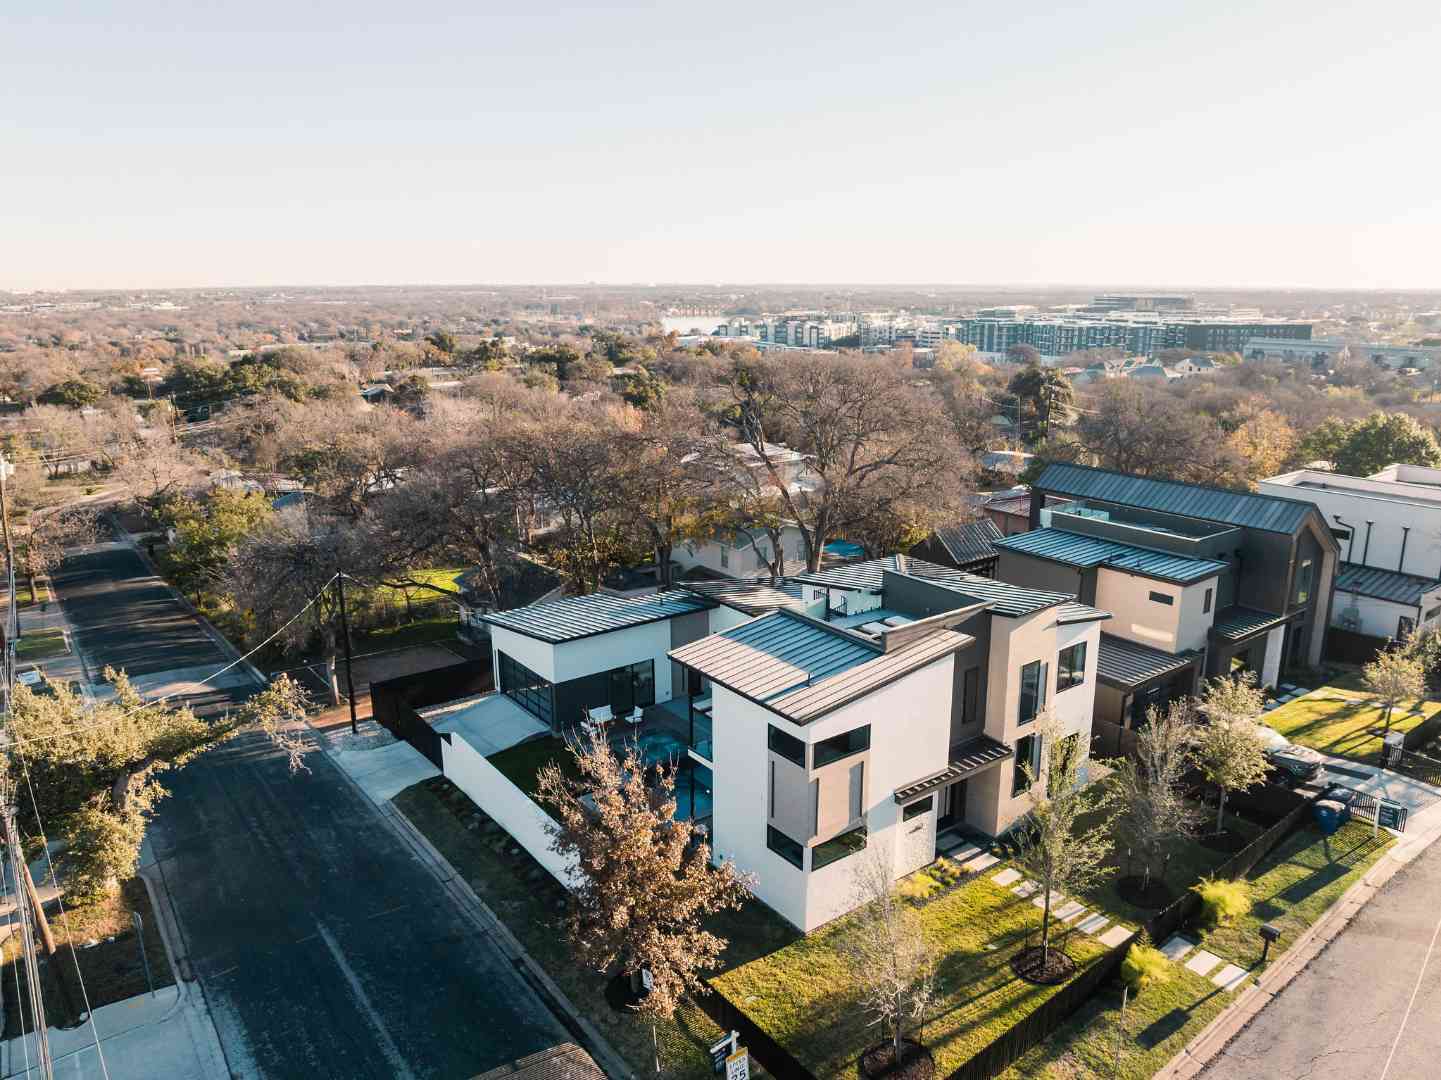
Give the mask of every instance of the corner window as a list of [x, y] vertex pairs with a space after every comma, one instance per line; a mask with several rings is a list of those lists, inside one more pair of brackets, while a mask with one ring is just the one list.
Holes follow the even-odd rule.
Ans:
[[1029, 765], [1033, 773], [1038, 767], [1040, 743], [1040, 736], [1028, 735], [1018, 740], [1016, 745], [1014, 767], [1012, 796], [1018, 796], [1029, 790], [1031, 783], [1026, 773], [1025, 766]]
[[812, 849], [811, 867], [813, 871], [838, 861], [865, 849], [867, 842], [867, 828], [863, 825], [815, 846]]
[[806, 764], [806, 748], [804, 743], [797, 738], [771, 725], [768, 734], [768, 746], [771, 751], [803, 768]]
[[814, 744], [814, 760], [813, 767], [818, 768], [868, 749], [870, 745], [870, 726], [866, 725], [853, 730], [821, 741]]
[[1081, 642], [1061, 650], [1058, 656], [1057, 693], [1085, 683], [1087, 643]]
[[1149, 591], [1149, 599], [1154, 602], [1169, 606], [1174, 605], [1174, 597], [1166, 593], [1155, 591]]
[[1210, 613], [1212, 609], [1214, 588], [1207, 588], [1204, 593], [1203, 602], [1203, 613]]
[[719, 544], [719, 563], [722, 568], [729, 568], [729, 547], [723, 544]]
[[1046, 679], [1048, 665], [1037, 660], [1023, 666], [1021, 672], [1018, 721], [1023, 724], [1032, 721], [1045, 705]]
[[933, 796], [929, 796], [924, 799], [905, 806], [903, 810], [903, 821], [909, 821], [931, 812], [933, 808]]
[[767, 847], [797, 868], [804, 869], [804, 848], [802, 844], [790, 838], [773, 827], [767, 826]]

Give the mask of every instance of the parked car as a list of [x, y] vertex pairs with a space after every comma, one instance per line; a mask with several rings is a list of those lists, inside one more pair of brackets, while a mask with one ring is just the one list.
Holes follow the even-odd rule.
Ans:
[[1278, 731], [1262, 725], [1261, 729], [1265, 738], [1267, 756], [1273, 766], [1285, 774], [1286, 778], [1293, 782], [1303, 782], [1312, 780], [1319, 775], [1325, 760], [1316, 750], [1293, 743]]

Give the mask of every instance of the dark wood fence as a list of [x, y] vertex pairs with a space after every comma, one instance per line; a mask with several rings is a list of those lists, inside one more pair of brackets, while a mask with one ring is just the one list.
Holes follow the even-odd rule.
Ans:
[[441, 742], [444, 737], [419, 716], [418, 709], [493, 690], [493, 675], [490, 657], [478, 658], [449, 666], [372, 683], [370, 689], [374, 718], [396, 737], [408, 743], [439, 768], [443, 768]]
[[1389, 644], [1389, 639], [1367, 635], [1330, 626], [1326, 632], [1324, 659], [1335, 663], [1360, 664], [1368, 663]]
[[726, 1032], [733, 1030], [738, 1031], [741, 1044], [747, 1047], [752, 1058], [778, 1080], [816, 1080], [813, 1074], [803, 1066], [782, 1046], [768, 1035], [719, 991], [712, 987], [709, 993], [700, 996], [697, 1002], [705, 1013]]

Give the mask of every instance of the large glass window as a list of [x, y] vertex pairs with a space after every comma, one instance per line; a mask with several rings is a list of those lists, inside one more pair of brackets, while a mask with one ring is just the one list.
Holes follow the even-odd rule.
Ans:
[[813, 767], [818, 768], [868, 749], [870, 745], [870, 726], [866, 725], [818, 742], [814, 746], [814, 762]]
[[1035, 735], [1028, 735], [1018, 740], [1016, 745], [1013, 780], [1013, 796], [1018, 796], [1029, 789], [1031, 782], [1024, 767], [1029, 765], [1033, 773], [1038, 769], [1039, 761], [1040, 737]]
[[963, 681], [963, 707], [962, 724], [971, 724], [980, 720], [979, 711], [979, 693], [980, 669], [977, 665], [965, 670]]
[[553, 689], [551, 683], [515, 660], [504, 652], [498, 652], [498, 666], [501, 691], [522, 707], [550, 726], [553, 722]]
[[867, 828], [863, 825], [813, 847], [811, 862], [814, 871], [865, 849], [867, 841]]
[[769, 726], [768, 741], [769, 749], [779, 755], [804, 768], [806, 763], [806, 751], [805, 744], [799, 739], [771, 725]]
[[930, 813], [933, 807], [933, 796], [927, 796], [926, 798], [905, 806], [903, 812], [903, 821], [909, 821], [917, 817]]
[[654, 660], [649, 659], [637, 663], [616, 668], [607, 673], [609, 704], [616, 715], [628, 713], [635, 707], [646, 707], [655, 704]]
[[1061, 650], [1058, 657], [1057, 693], [1084, 683], [1086, 663], [1087, 643], [1080, 642]]
[[1034, 661], [1023, 666], [1021, 672], [1019, 703], [1019, 722], [1023, 724], [1032, 721], [1045, 705], [1046, 685], [1049, 666], [1040, 661]]
[[767, 826], [767, 844], [768, 848], [798, 868], [804, 868], [804, 846], [772, 827]]

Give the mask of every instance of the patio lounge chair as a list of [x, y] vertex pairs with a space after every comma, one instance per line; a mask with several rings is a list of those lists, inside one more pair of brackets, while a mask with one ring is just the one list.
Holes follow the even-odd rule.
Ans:
[[627, 723], [633, 726], [638, 726], [643, 722], [644, 714], [642, 707], [636, 705], [629, 714], [625, 717]]

